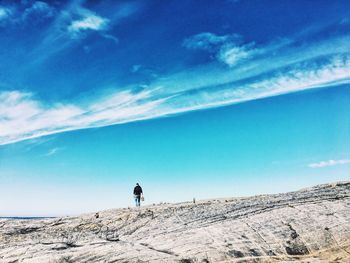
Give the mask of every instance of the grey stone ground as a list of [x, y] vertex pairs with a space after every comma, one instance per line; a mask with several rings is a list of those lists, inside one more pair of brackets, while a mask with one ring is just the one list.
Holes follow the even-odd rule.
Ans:
[[80, 216], [39, 220], [0, 220], [0, 262], [123, 262], [275, 262], [350, 262], [350, 181], [331, 184], [322, 185], [300, 191], [275, 195], [267, 195], [242, 198], [232, 198], [202, 201], [195, 203], [166, 204], [146, 207], [139, 209], [117, 209], [100, 212], [100, 216], [97, 220], [92, 213]]

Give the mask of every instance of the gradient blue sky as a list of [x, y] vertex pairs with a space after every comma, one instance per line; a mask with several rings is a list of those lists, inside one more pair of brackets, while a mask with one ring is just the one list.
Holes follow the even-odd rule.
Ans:
[[79, 1], [0, 1], [0, 201], [0, 216], [53, 216], [75, 214], [109, 208], [133, 206], [132, 189], [137, 181], [144, 187], [147, 204], [209, 198], [284, 192], [321, 183], [350, 179], [350, 3], [346, 1], [250, 1], [246, 0], [198, 1]]

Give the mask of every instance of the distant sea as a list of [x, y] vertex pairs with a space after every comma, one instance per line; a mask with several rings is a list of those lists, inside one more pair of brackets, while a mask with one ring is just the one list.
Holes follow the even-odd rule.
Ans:
[[42, 219], [55, 218], [53, 217], [0, 217], [0, 219], [5, 219], [20, 220], [35, 220]]

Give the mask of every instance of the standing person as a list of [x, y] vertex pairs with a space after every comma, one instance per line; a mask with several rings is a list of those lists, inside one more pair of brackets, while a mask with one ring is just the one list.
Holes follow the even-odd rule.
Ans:
[[141, 187], [137, 182], [136, 185], [134, 189], [134, 195], [137, 208], [138, 206], [139, 208], [140, 204], [141, 195], [143, 195], [143, 192]]

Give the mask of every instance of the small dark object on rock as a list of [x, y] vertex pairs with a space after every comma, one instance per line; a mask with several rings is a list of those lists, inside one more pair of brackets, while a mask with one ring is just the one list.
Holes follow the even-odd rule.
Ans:
[[99, 218], [99, 213], [97, 213], [99, 212], [95, 213], [95, 217], [96, 219]]
[[117, 237], [107, 237], [106, 239], [107, 241], [116, 242], [120, 241], [121, 240]]
[[261, 254], [259, 253], [260, 252], [254, 249], [250, 249], [249, 251], [250, 255], [256, 257], [261, 256]]
[[291, 233], [291, 237], [292, 239], [296, 239], [298, 236], [298, 235], [295, 231]]
[[293, 243], [289, 243], [291, 244], [285, 248], [288, 255], [305, 255], [309, 254], [309, 252], [307, 248], [304, 244]]
[[244, 255], [241, 251], [233, 250], [229, 250], [228, 253], [231, 257], [241, 258], [245, 256]]
[[40, 228], [36, 227], [30, 227], [26, 228], [23, 228], [18, 230], [18, 233], [21, 234], [26, 234], [34, 232], [38, 230]]

